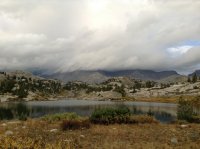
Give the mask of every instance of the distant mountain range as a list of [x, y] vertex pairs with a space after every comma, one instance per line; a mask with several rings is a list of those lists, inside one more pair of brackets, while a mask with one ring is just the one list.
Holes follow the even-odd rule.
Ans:
[[72, 81], [83, 81], [89, 83], [99, 83], [104, 81], [108, 79], [108, 78], [117, 77], [129, 77], [137, 79], [145, 80], [162, 81], [166, 82], [169, 80], [173, 82], [174, 80], [179, 79], [179, 81], [181, 80], [185, 80], [187, 77], [179, 74], [175, 71], [161, 71], [159, 72], [151, 70], [145, 70], [136, 69], [132, 70], [121, 70], [113, 71], [99, 70], [93, 71], [79, 70], [71, 72], [63, 72], [65, 73], [59, 72], [51, 74], [44, 73], [40, 72], [34, 73], [33, 71], [33, 74], [35, 74], [45, 78], [49, 78], [61, 80], [65, 82]]

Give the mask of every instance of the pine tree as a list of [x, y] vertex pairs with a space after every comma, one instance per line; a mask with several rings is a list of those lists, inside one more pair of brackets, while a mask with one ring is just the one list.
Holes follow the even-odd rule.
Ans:
[[191, 80], [189, 76], [187, 82], [191, 82]]
[[197, 74], [195, 73], [192, 78], [192, 81], [193, 83], [197, 82]]

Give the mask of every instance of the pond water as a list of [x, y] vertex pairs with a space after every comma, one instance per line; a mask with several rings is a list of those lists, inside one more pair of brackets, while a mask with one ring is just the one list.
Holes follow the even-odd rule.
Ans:
[[110, 107], [127, 106], [131, 111], [134, 114], [146, 114], [154, 116], [155, 118], [161, 122], [166, 123], [173, 121], [176, 119], [176, 115], [177, 105], [175, 104], [168, 103], [164, 103], [136, 102], [132, 102], [106, 101], [84, 100], [77, 100], [65, 99], [67, 100], [49, 101], [42, 101], [20, 102], [14, 102], [0, 103], [0, 119], [9, 119], [16, 118], [17, 113], [27, 113], [31, 118], [35, 118], [43, 116], [47, 114], [61, 113], [68, 112], [74, 112], [82, 116], [90, 116], [92, 112], [96, 109], [108, 107]]

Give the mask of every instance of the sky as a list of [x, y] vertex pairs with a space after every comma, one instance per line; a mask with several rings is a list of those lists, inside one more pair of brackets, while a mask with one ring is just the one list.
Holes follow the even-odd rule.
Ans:
[[64, 72], [78, 70], [96, 70], [103, 69], [108, 70], [131, 69], [150, 69], [158, 71], [167, 70], [175, 70], [181, 73], [188, 73], [200, 68], [200, 0], [0, 0], [0, 69], [45, 69], [54, 72]]

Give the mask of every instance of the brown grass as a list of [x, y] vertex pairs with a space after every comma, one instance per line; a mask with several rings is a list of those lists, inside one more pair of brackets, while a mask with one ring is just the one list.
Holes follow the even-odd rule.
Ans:
[[[105, 126], [106, 125], [93, 125], [88, 129], [84, 129], [68, 130], [64, 131], [60, 130], [60, 122], [50, 123], [44, 121], [36, 120], [28, 120], [27, 122], [11, 123], [5, 122], [7, 126], [2, 126], [3, 121], [0, 124], [0, 148], [32, 148], [43, 149], [47, 148], [49, 149], [54, 148], [59, 149], [63, 148], [70, 149], [81, 148], [85, 149], [90, 148], [99, 149], [97, 148], [106, 149], [144, 149], [153, 149], [158, 148], [169, 149], [174, 148], [183, 149], [188, 148], [199, 149], [200, 143], [200, 125], [196, 124], [190, 124], [188, 128], [183, 128], [178, 124], [173, 124], [167, 125], [150, 123], [152, 124], [125, 124], [121, 125], [117, 124]], [[13, 135], [8, 136], [4, 135], [7, 130], [13, 131]], [[176, 144], [171, 143], [171, 138], [176, 138], [179, 142]], [[58, 129], [55, 132], [51, 132], [52, 129]]]
[[63, 131], [68, 130], [82, 129], [87, 128], [87, 129], [90, 128], [91, 125], [89, 120], [88, 119], [84, 119], [82, 120], [63, 120], [61, 124], [61, 128]]
[[135, 116], [131, 116], [130, 119], [130, 123], [137, 124], [141, 124], [150, 123], [148, 124], [156, 123], [154, 124], [158, 123], [157, 119], [156, 121], [155, 118], [147, 115], [133, 115]]

